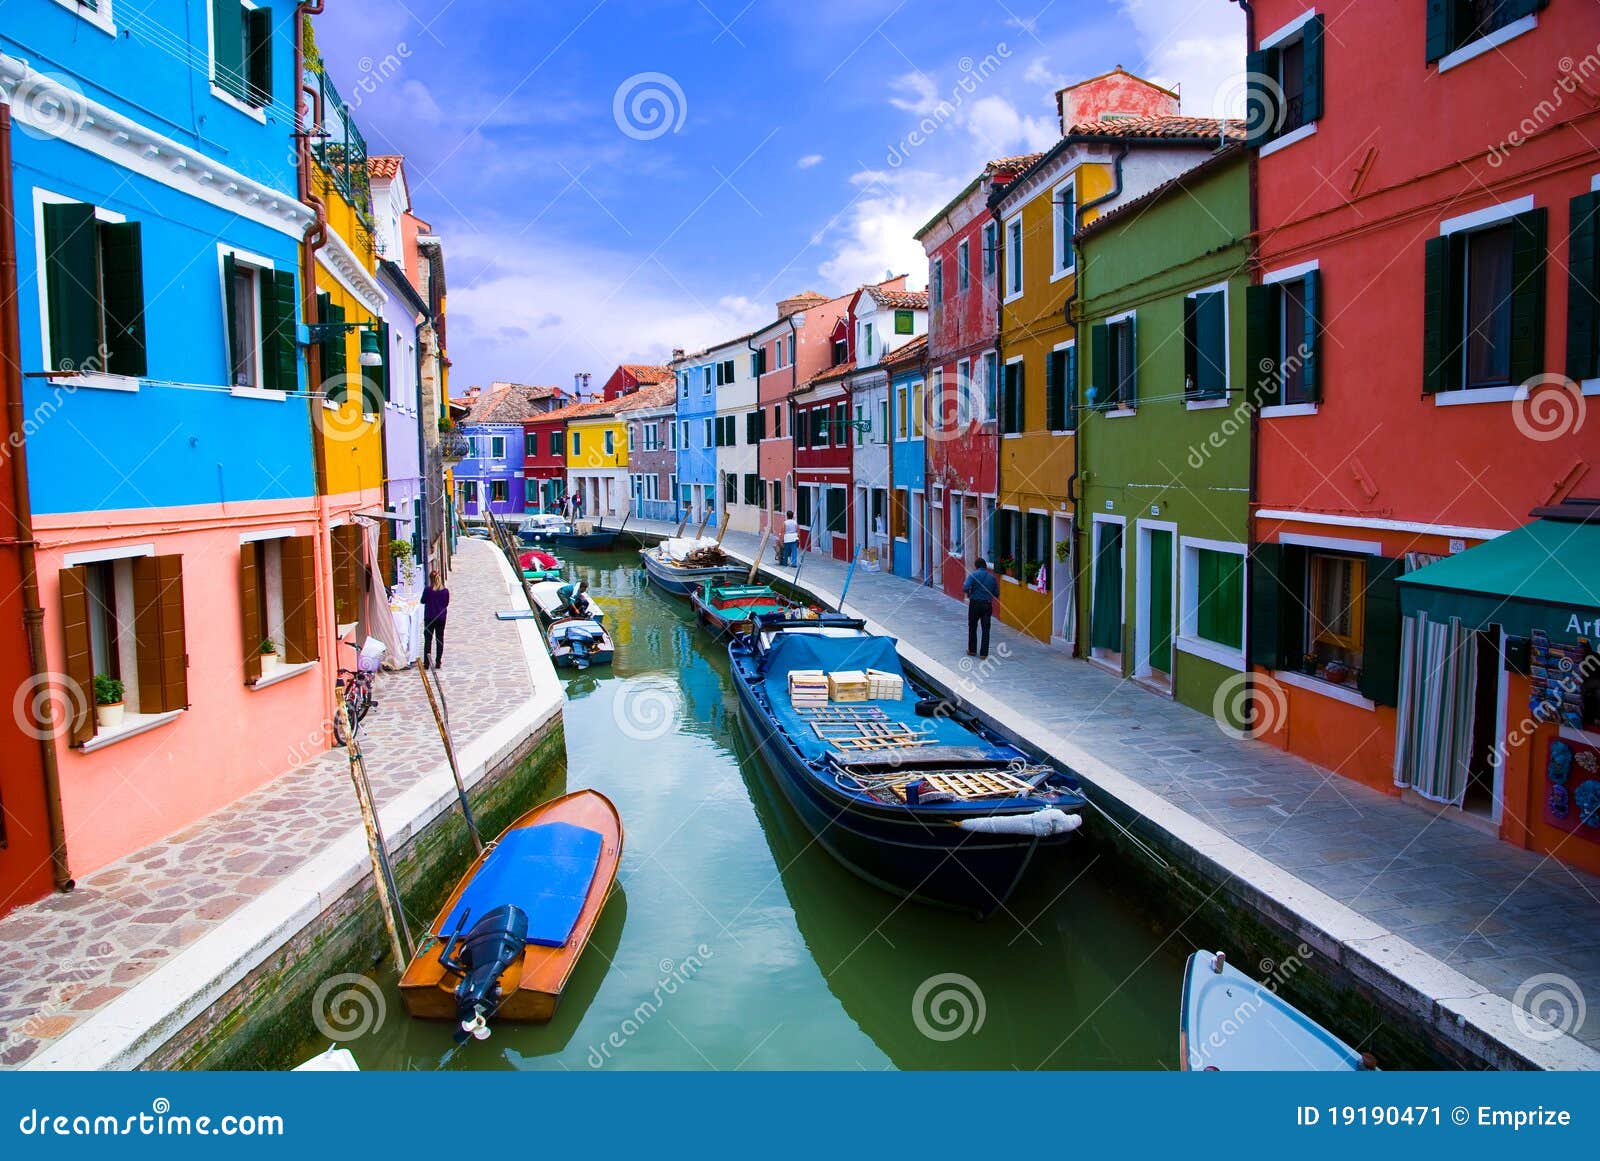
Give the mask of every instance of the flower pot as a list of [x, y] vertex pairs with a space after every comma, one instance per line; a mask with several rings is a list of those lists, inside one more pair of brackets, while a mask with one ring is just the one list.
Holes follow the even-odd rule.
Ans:
[[259, 654], [261, 677], [270, 676], [278, 671], [281, 659], [278, 654]]
[[1323, 675], [1326, 680], [1335, 684], [1344, 684], [1350, 676], [1350, 669], [1344, 663], [1337, 661], [1332, 661], [1324, 668]]
[[123, 724], [125, 713], [125, 702], [119, 702], [112, 704], [96, 705], [96, 723], [99, 728], [104, 729], [115, 728]]

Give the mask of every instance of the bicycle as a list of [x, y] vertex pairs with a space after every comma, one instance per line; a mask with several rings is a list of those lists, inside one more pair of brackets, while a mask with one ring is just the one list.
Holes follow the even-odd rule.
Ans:
[[[347, 641], [341, 643], [356, 651], [357, 657], [354, 670], [339, 667], [336, 682], [336, 689], [343, 700], [352, 735], [358, 734], [361, 722], [378, 704], [373, 698], [375, 666], [371, 669], [364, 668], [360, 645]], [[348, 742], [340, 725], [339, 716], [334, 715], [333, 730], [337, 744], [345, 746]]]

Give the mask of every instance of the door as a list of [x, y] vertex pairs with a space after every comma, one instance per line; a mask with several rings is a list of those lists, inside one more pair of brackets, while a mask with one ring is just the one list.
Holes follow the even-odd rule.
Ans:
[[1096, 544], [1092, 599], [1092, 654], [1097, 657], [1120, 662], [1123, 645], [1123, 621], [1122, 612], [1123, 590], [1123, 529], [1122, 524], [1108, 521], [1095, 521]]
[[1165, 529], [1149, 529], [1146, 534], [1145, 587], [1147, 601], [1143, 619], [1146, 627], [1143, 671], [1160, 681], [1170, 683], [1172, 669], [1173, 595], [1173, 532]]
[[925, 549], [924, 538], [927, 516], [927, 503], [925, 493], [913, 493], [913, 509], [910, 529], [911, 547], [911, 572], [913, 579], [922, 579], [925, 569], [924, 553]]
[[1052, 559], [1048, 564], [1053, 583], [1052, 590], [1052, 643], [1069, 650], [1073, 647], [1076, 630], [1075, 615], [1076, 577], [1071, 566], [1072, 522], [1070, 517], [1055, 516], [1053, 522]]

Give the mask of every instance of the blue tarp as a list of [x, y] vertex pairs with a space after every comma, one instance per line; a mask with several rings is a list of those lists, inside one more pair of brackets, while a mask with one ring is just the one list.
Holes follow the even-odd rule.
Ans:
[[464, 911], [471, 910], [468, 928], [497, 907], [515, 905], [527, 914], [529, 921], [527, 943], [558, 948], [566, 944], [592, 884], [602, 847], [601, 833], [559, 821], [511, 831], [501, 838], [436, 934], [444, 938], [454, 931]]

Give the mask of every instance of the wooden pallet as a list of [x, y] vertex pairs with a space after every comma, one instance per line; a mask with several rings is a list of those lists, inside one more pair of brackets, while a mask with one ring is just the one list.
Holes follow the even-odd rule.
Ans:
[[882, 738], [922, 738], [922, 734], [904, 723], [881, 720], [841, 720], [813, 722], [811, 726], [818, 737], [828, 741], [847, 740], [855, 738], [865, 739]]
[[[979, 770], [975, 771], [946, 771], [919, 775], [929, 789], [948, 792], [962, 800], [992, 797], [1017, 797], [1034, 793], [1028, 783], [1005, 770]], [[893, 788], [900, 797], [905, 797], [903, 784]], [[909, 777], [908, 782], [917, 779]]]
[[871, 752], [913, 748], [933, 745], [935, 740], [919, 735], [901, 735], [903, 736], [836, 738], [828, 739], [830, 744], [841, 750], [849, 752]]
[[869, 705], [851, 705], [845, 706], [830, 705], [826, 706], [801, 708], [798, 712], [805, 720], [814, 722], [821, 721], [855, 722], [860, 721], [877, 721], [886, 720], [888, 716], [886, 711], [880, 707]]

